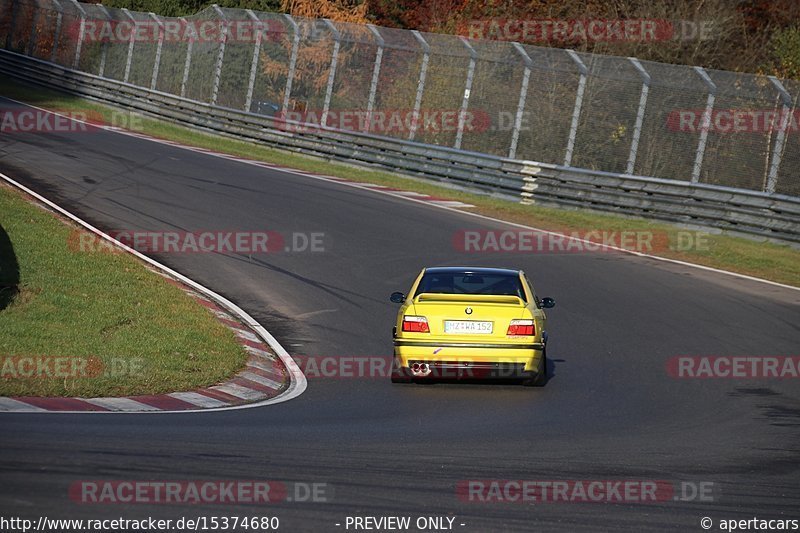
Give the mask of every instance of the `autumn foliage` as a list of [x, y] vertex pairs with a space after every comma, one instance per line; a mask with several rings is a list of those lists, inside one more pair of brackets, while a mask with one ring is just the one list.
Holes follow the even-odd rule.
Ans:
[[[296, 18], [300, 26], [302, 45], [298, 50], [297, 65], [303, 67], [296, 69], [293, 84], [293, 94], [302, 96], [293, 102], [293, 108], [307, 106], [308, 95], [322, 93], [327, 85], [333, 45], [333, 38], [329, 30], [323, 24], [312, 19], [327, 19], [337, 23], [346, 23], [363, 25], [369, 22], [366, 11], [367, 3], [354, 4], [341, 0], [282, 0], [282, 9]], [[262, 71], [267, 78], [277, 83], [286, 79], [288, 72], [288, 62], [285, 58], [290, 57], [292, 45], [292, 36], [287, 34], [282, 41], [284, 52], [278, 57], [267, 52], [262, 53]], [[350, 54], [347, 49], [341, 49], [338, 56], [339, 68], [347, 68]]]
[[368, 4], [366, 2], [360, 3], [349, 2], [341, 0], [282, 0], [281, 6], [283, 11], [297, 17], [314, 18], [326, 18], [336, 22], [358, 23], [363, 24], [368, 22], [367, 13]]
[[[506, 20], [586, 20], [593, 19], [616, 20], [645, 19], [686, 22], [696, 25], [706, 24], [712, 29], [707, 38], [660, 40], [656, 42], [567, 42], [541, 41], [527, 44], [575, 49], [580, 51], [619, 56], [635, 56], [644, 60], [800, 78], [800, 0], [158, 0], [102, 0], [107, 7], [124, 7], [139, 11], [153, 11], [164, 16], [184, 16], [200, 11], [215, 2], [222, 6], [288, 13], [301, 19], [329, 19], [335, 22], [360, 24], [371, 22], [380, 26], [470, 36], [475, 21]], [[329, 60], [331, 49], [330, 39], [322, 39], [313, 44], [306, 42], [300, 51], [300, 58], [313, 66], [298, 74], [298, 84], [317, 91], [326, 81], [325, 74], [312, 67]], [[266, 66], [265, 73], [279, 77], [286, 74], [278, 64]], [[342, 50], [341, 60], [346, 63], [349, 51]], [[288, 35], [287, 47], [292, 40]]]
[[540, 46], [570, 47], [582, 51], [623, 56], [635, 56], [642, 59], [679, 64], [697, 65], [727, 70], [769, 73], [800, 78], [800, 44], [800, 2], [796, 0], [535, 0], [526, 1], [500, 0], [367, 0], [369, 16], [377, 25], [465, 35], [470, 35], [470, 25], [476, 21], [553, 19], [564, 20], [587, 19], [653, 19], [669, 21], [687, 21], [696, 25], [705, 24], [712, 29], [708, 38], [635, 43], [583, 42], [530, 42]]

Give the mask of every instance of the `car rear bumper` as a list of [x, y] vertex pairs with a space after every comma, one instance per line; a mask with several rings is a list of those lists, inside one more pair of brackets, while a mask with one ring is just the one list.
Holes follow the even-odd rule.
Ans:
[[395, 366], [400, 369], [411, 369], [414, 364], [427, 364], [431, 371], [431, 377], [452, 378], [523, 378], [535, 376], [544, 356], [544, 345], [540, 343], [517, 344], [511, 345], [459, 343], [450, 343], [438, 344], [426, 342], [419, 343], [396, 340], [394, 349]]

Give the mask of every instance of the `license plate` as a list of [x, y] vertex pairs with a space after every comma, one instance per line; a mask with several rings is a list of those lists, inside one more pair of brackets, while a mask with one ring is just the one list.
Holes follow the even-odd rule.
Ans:
[[493, 330], [493, 323], [489, 321], [445, 321], [444, 326], [445, 333], [452, 334], [491, 334]]

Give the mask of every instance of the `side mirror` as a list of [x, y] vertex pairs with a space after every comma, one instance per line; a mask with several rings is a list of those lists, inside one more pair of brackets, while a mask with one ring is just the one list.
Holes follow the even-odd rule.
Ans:
[[400, 304], [404, 302], [406, 298], [404, 294], [401, 292], [393, 292], [390, 296], [390, 300], [391, 302]]
[[549, 297], [543, 297], [540, 303], [541, 308], [546, 308], [544, 309], [553, 308], [555, 305], [555, 301], [553, 298]]

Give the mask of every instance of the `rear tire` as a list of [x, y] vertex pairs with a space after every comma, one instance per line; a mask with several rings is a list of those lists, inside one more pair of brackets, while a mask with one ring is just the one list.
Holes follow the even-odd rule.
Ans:
[[391, 383], [411, 383], [412, 379], [408, 370], [402, 367], [394, 366], [391, 373]]
[[539, 369], [535, 377], [523, 380], [523, 386], [534, 387], [543, 387], [547, 382], [547, 360], [546, 349], [545, 347], [541, 361]]

